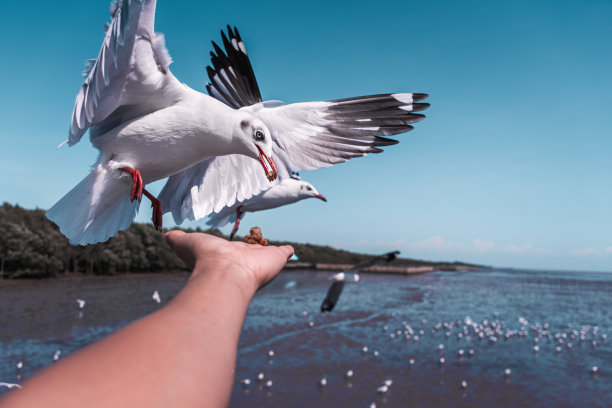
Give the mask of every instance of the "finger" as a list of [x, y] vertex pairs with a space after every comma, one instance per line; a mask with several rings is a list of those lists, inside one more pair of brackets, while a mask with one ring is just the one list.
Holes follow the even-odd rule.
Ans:
[[195, 265], [195, 260], [196, 256], [195, 252], [194, 243], [195, 236], [192, 234], [187, 234], [183, 231], [179, 230], [173, 230], [166, 233], [163, 237], [164, 241], [186, 265], [191, 268]]
[[288, 260], [292, 257], [295, 252], [293, 247], [290, 245], [285, 245], [279, 248], [284, 251], [284, 254], [286, 254], [286, 259]]
[[165, 244], [172, 248], [173, 248], [177, 238], [182, 235], [185, 235], [185, 232], [181, 230], [173, 230], [169, 231], [163, 235], [163, 240]]

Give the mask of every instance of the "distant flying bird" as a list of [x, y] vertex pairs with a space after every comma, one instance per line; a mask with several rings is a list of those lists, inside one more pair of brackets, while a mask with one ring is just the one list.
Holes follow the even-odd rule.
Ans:
[[0, 382], [0, 387], [5, 387], [9, 389], [16, 388], [20, 388], [22, 387], [18, 384], [4, 382]]
[[[326, 296], [321, 305], [321, 312], [331, 312], [335, 306], [342, 292], [345, 283], [354, 283], [359, 282], [360, 278], [357, 272], [371, 266], [383, 264], [390, 262], [395, 259], [399, 253], [399, 251], [393, 251], [363, 262], [343, 272], [334, 275], [330, 278], [333, 282], [328, 291]], [[366, 347], [364, 347], [365, 352]]]
[[[427, 108], [429, 104], [419, 103], [427, 94], [388, 94], [282, 106], [279, 102], [262, 103], [249, 61], [238, 33], [228, 30], [231, 39], [223, 38], [228, 57], [216, 45], [209, 74], [213, 83], [207, 87], [214, 98], [194, 90], [179, 82], [169, 70], [171, 58], [165, 46], [164, 36], [154, 31], [156, 0], [120, 0], [111, 3], [111, 19], [97, 60], [92, 60], [85, 72], [86, 78], [76, 98], [67, 144], [74, 146], [89, 129], [91, 143], [101, 152], [92, 172], [47, 212], [47, 217], [56, 223], [73, 244], [86, 244], [104, 241], [130, 225], [138, 209], [143, 194], [152, 201], [154, 227], [161, 229], [163, 208], [185, 216], [191, 209], [197, 219], [248, 198], [267, 188], [278, 174], [286, 178], [290, 169], [311, 169], [328, 166], [373, 152], [380, 152], [379, 147], [398, 143], [380, 136], [394, 135], [412, 130], [410, 124], [425, 117], [412, 112]], [[145, 189], [145, 185], [172, 175], [159, 200]]]
[[317, 198], [323, 201], [327, 201], [327, 199], [317, 191], [313, 185], [305, 181], [301, 180], [298, 174], [294, 173], [291, 177], [283, 180], [271, 188], [260, 193], [241, 203], [237, 203], [230, 207], [226, 207], [218, 213], [211, 216], [207, 222], [208, 225], [214, 228], [222, 227], [229, 222], [234, 222], [234, 226], [231, 232], [230, 240], [232, 240], [238, 229], [241, 220], [247, 212], [255, 212], [274, 208], [294, 203], [307, 198]]

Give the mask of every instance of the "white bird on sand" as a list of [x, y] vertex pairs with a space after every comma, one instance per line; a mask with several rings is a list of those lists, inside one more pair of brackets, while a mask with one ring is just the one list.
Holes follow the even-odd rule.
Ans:
[[389, 387], [388, 386], [383, 384], [377, 388], [377, 392], [380, 394], [383, 394], [388, 392], [389, 391]]
[[318, 385], [321, 387], [325, 387], [327, 384], [327, 380], [326, 376], [324, 376], [319, 380]]
[[0, 383], [0, 387], [5, 387], [9, 389], [16, 388], [21, 388], [21, 385], [13, 383], [1, 382]]
[[[101, 152], [92, 172], [48, 211], [47, 215], [74, 244], [86, 244], [104, 241], [130, 225], [137, 211], [143, 194], [152, 201], [154, 227], [161, 229], [163, 211], [172, 211], [176, 221], [191, 215], [197, 219], [249, 198], [267, 188], [277, 176], [288, 177], [290, 169], [312, 169], [325, 167], [374, 152], [397, 141], [382, 137], [412, 130], [411, 124], [425, 117], [412, 112], [427, 109], [428, 104], [418, 103], [428, 95], [407, 93], [389, 94], [285, 105], [274, 102], [263, 103], [243, 44], [238, 33], [228, 28], [229, 40], [223, 35], [227, 57], [217, 45], [212, 55], [214, 68], [207, 68], [213, 84], [207, 87], [212, 97], [194, 90], [179, 82], [169, 70], [171, 58], [165, 46], [164, 36], [154, 31], [156, 0], [118, 0], [111, 4], [111, 19], [99, 54], [86, 71], [86, 78], [76, 98], [67, 144], [75, 145], [89, 128], [91, 142]], [[171, 176], [158, 200], [144, 188], [146, 184]], [[266, 176], [261, 178], [260, 164]]]
[[243, 202], [238, 202], [231, 206], [227, 206], [217, 213], [211, 215], [207, 222], [208, 225], [214, 228], [222, 227], [229, 222], [234, 222], [234, 226], [230, 235], [230, 240], [232, 240], [238, 229], [241, 220], [247, 212], [255, 212], [275, 208], [294, 203], [307, 198], [317, 198], [323, 201], [328, 201], [325, 197], [319, 193], [313, 185], [305, 181], [301, 180], [299, 174], [294, 172], [289, 178], [285, 178], [271, 188], [260, 193]]
[[82, 299], [76, 299], [76, 301], [80, 309], [83, 309], [86, 303], [86, 301]]

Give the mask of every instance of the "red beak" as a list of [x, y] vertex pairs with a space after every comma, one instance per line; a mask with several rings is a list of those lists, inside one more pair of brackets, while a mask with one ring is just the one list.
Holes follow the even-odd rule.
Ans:
[[325, 202], [327, 202], [327, 200], [323, 195], [319, 194], [318, 194], [313, 197], [315, 197], [320, 199]]
[[258, 145], [257, 147], [259, 154], [259, 160], [266, 174], [266, 176], [270, 182], [277, 178], [277, 169], [272, 157], [266, 156]]

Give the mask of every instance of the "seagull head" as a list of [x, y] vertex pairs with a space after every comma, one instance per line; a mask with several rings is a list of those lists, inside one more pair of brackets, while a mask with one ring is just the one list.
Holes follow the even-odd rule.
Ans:
[[269, 130], [265, 124], [260, 120], [250, 115], [245, 115], [240, 118], [239, 125], [241, 139], [246, 141], [245, 145], [247, 149], [247, 156], [254, 158], [260, 162], [269, 181], [274, 181], [277, 177], [277, 169], [272, 156], [272, 138]]
[[324, 196], [317, 191], [313, 185], [305, 181], [300, 181], [300, 190], [299, 194], [305, 198], [314, 197], [326, 202], [327, 200]]

